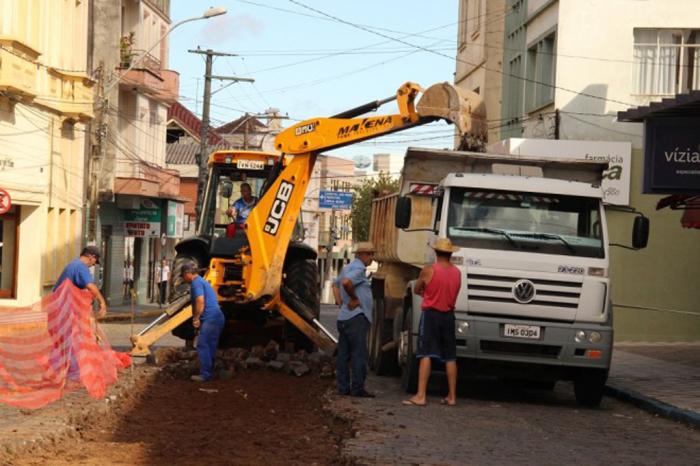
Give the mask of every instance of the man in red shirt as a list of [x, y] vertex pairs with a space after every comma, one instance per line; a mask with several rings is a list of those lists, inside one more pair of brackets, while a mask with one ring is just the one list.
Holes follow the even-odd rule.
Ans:
[[425, 406], [427, 385], [431, 370], [431, 358], [437, 358], [445, 362], [448, 384], [448, 394], [440, 403], [452, 406], [456, 405], [456, 389], [457, 375], [454, 307], [461, 285], [461, 274], [458, 268], [450, 262], [451, 255], [461, 248], [453, 246], [449, 238], [438, 238], [433, 246], [436, 256], [436, 263], [423, 267], [415, 286], [415, 292], [423, 297], [416, 357], [420, 358], [417, 394], [402, 404], [414, 406]]

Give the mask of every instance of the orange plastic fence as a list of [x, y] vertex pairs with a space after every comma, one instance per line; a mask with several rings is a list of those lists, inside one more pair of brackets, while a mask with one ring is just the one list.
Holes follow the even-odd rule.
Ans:
[[112, 350], [102, 331], [96, 324], [92, 316], [92, 297], [91, 292], [77, 288], [68, 279], [53, 293], [43, 298], [39, 303], [23, 308], [0, 308], [0, 402], [17, 407], [34, 409], [44, 406], [60, 398], [65, 392], [84, 386], [90, 396], [94, 398], [104, 397], [108, 386], [116, 381], [118, 369], [127, 367], [132, 363], [129, 356]]

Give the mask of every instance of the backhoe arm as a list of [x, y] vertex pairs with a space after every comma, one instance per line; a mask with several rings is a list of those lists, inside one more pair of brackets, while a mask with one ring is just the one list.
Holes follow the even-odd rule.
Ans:
[[[246, 296], [248, 300], [278, 296], [286, 253], [302, 204], [317, 156], [320, 152], [356, 143], [434, 121], [441, 118], [455, 124], [459, 133], [470, 132], [482, 136], [485, 131], [485, 117], [480, 113], [483, 106], [477, 94], [462, 91], [447, 83], [436, 84], [425, 90], [418, 104], [414, 103], [422, 88], [414, 83], [406, 82], [397, 91], [396, 96], [366, 104], [329, 118], [313, 118], [297, 124], [280, 133], [276, 138], [275, 147], [282, 153], [293, 156], [251, 212], [245, 226], [250, 245], [250, 275], [246, 277]], [[360, 118], [355, 117], [377, 108], [383, 104], [395, 99], [400, 113]]]

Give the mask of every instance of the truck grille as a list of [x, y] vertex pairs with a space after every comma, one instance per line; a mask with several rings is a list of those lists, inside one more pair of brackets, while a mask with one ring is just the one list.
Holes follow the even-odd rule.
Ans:
[[[505, 303], [526, 306], [539, 306], [553, 308], [577, 309], [579, 303], [582, 283], [578, 282], [540, 279], [534, 278], [476, 274], [468, 274], [467, 279], [468, 297], [471, 302], [486, 302]], [[535, 292], [534, 299], [524, 304], [517, 301], [513, 291], [514, 285], [521, 279], [526, 279], [534, 284]]]
[[513, 355], [523, 355], [547, 358], [557, 358], [561, 351], [562, 346], [551, 345], [508, 342], [480, 340], [480, 348], [482, 352], [495, 353]]

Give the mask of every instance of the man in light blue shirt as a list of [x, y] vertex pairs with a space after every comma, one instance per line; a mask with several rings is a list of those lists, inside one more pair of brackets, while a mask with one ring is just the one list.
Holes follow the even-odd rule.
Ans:
[[[336, 368], [338, 393], [342, 395], [350, 395], [358, 397], [374, 397], [372, 393], [367, 392], [364, 386], [367, 370], [368, 353], [367, 348], [367, 336], [371, 325], [373, 309], [373, 300], [369, 281], [365, 276], [366, 268], [372, 261], [374, 256], [374, 246], [368, 242], [357, 243], [355, 251], [356, 258], [343, 268], [338, 278], [334, 281], [333, 288], [335, 299], [340, 308], [337, 324], [339, 338], [338, 339]], [[353, 374], [350, 381], [350, 370]]]

